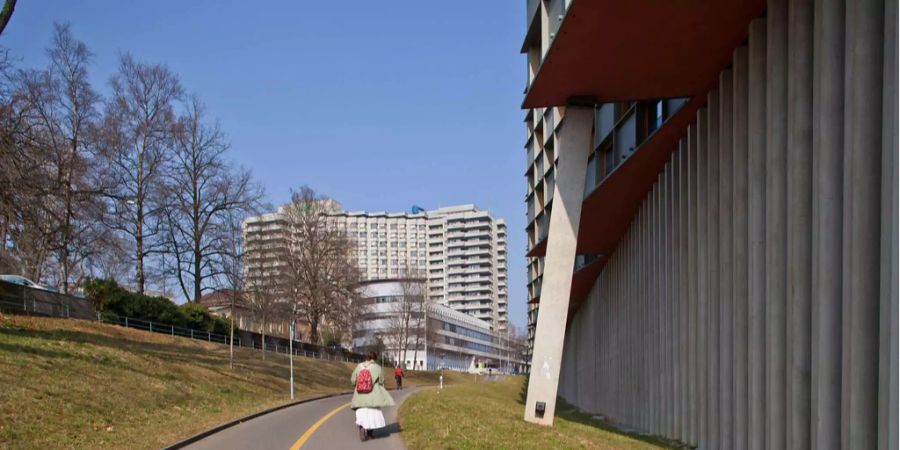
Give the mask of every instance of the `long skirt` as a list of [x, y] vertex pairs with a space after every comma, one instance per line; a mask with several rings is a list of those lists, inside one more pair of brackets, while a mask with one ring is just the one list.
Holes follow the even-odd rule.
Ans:
[[381, 410], [376, 408], [359, 408], [355, 410], [356, 416], [356, 425], [360, 426], [367, 430], [375, 429], [385, 427], [385, 421], [384, 416]]

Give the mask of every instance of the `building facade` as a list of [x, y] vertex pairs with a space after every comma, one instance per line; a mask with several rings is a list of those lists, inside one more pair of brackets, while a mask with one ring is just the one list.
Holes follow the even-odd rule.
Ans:
[[[898, 229], [897, 2], [872, 0], [676, 2], [591, 2], [584, 0], [529, 0], [524, 52], [528, 54], [528, 86], [523, 107], [528, 108], [530, 307], [533, 350], [525, 419], [551, 425], [557, 395], [589, 413], [600, 414], [627, 427], [701, 448], [897, 448], [897, 235]], [[627, 134], [620, 148], [617, 133], [624, 128]]]
[[[353, 258], [364, 280], [398, 279], [421, 275], [427, 278], [429, 300], [445, 305], [486, 322], [493, 330], [504, 331], [508, 325], [506, 222], [472, 205], [462, 205], [408, 213], [367, 212], [344, 212], [336, 202], [328, 215], [329, 225], [344, 230], [355, 246]], [[278, 212], [252, 217], [244, 222], [246, 278], [248, 283], [265, 282], [278, 274], [279, 267], [284, 264], [271, 249], [284, 245], [286, 224], [281, 208]]]
[[427, 234], [428, 265], [426, 273], [429, 299], [435, 303], [441, 304], [488, 322], [493, 330], [506, 331], [508, 327], [507, 235], [505, 221], [494, 217], [486, 211], [481, 211], [473, 205], [460, 205], [428, 211]]
[[459, 371], [480, 372], [487, 370], [506, 373], [519, 373], [525, 366], [515, 345], [511, 343], [505, 333], [492, 330], [486, 322], [428, 299], [425, 293], [425, 278], [400, 280], [369, 280], [361, 283], [359, 287], [361, 316], [354, 329], [353, 338], [353, 349], [358, 352], [374, 350], [384, 353], [389, 360], [399, 363], [410, 370], [433, 370], [446, 369]]

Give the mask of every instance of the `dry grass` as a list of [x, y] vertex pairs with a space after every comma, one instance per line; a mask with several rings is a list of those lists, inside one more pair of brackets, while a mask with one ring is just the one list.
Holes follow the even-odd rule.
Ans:
[[[259, 351], [236, 348], [236, 370], [229, 369], [227, 346], [82, 321], [0, 315], [0, 448], [159, 448], [224, 422], [289, 401], [288, 360], [286, 356], [269, 353], [264, 362]], [[296, 389], [300, 398], [350, 390], [351, 364], [296, 357], [295, 362]], [[410, 374], [409, 385], [436, 383], [437, 374]]]
[[404, 438], [409, 448], [418, 450], [445, 449], [654, 449], [663, 447], [604, 429], [588, 417], [563, 404], [558, 406], [558, 414], [553, 427], [546, 427], [523, 422], [524, 407], [519, 400], [524, 378], [512, 377], [502, 381], [474, 384], [464, 384], [448, 387], [443, 390], [427, 389], [415, 394], [406, 400], [400, 409], [400, 420]]

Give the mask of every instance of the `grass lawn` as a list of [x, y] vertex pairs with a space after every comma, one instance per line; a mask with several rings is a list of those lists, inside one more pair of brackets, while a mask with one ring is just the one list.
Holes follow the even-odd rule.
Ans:
[[[0, 315], [0, 449], [45, 448], [159, 448], [224, 422], [289, 401], [288, 360], [286, 356], [268, 353], [264, 362], [258, 350], [235, 349], [236, 370], [229, 369], [227, 346], [114, 326], [71, 320]], [[352, 364], [295, 357], [295, 388], [300, 399], [329, 393], [349, 391]], [[437, 373], [409, 373], [408, 385], [437, 384]]]
[[554, 427], [546, 427], [523, 422], [524, 407], [519, 398], [525, 378], [511, 377], [502, 381], [473, 384], [461, 384], [448, 387], [442, 390], [426, 389], [408, 398], [400, 408], [400, 420], [404, 439], [410, 449], [569, 449], [656, 449], [665, 447], [603, 429], [588, 416], [579, 413], [571, 407], [563, 404], [558, 405]]

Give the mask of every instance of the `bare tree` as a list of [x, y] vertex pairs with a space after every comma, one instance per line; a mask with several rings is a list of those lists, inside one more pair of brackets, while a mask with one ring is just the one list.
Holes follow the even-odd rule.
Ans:
[[72, 266], [79, 264], [91, 251], [91, 245], [103, 232], [97, 228], [97, 220], [102, 210], [98, 201], [102, 192], [96, 176], [97, 161], [90, 149], [98, 115], [96, 105], [101, 99], [89, 84], [87, 68], [93, 55], [86, 45], [73, 37], [69, 25], [56, 24], [52, 44], [48, 52], [51, 61], [50, 82], [53, 87], [54, 109], [58, 110], [55, 125], [52, 118], [54, 113], [46, 111], [46, 126], [51, 127], [52, 147], [51, 155], [56, 164], [54, 184], [59, 200], [60, 219], [57, 248], [62, 292], [68, 292]]
[[165, 196], [166, 200], [164, 208], [167, 250], [174, 259], [175, 277], [187, 301], [197, 301], [205, 291], [215, 288], [217, 278], [225, 274], [221, 259], [228, 257], [230, 233], [228, 217], [232, 213], [244, 213], [255, 209], [263, 195], [262, 188], [254, 182], [249, 171], [233, 168], [225, 158], [228, 146], [217, 122], [209, 125], [205, 121], [206, 109], [197, 96], [191, 96], [187, 102], [185, 114], [179, 120], [174, 149], [166, 174]]
[[177, 76], [164, 66], [137, 62], [129, 54], [121, 55], [118, 71], [111, 79], [113, 95], [107, 105], [104, 127], [105, 148], [112, 171], [111, 176], [117, 188], [111, 195], [111, 225], [134, 241], [135, 279], [137, 290], [143, 292], [147, 281], [145, 263], [147, 258], [159, 251], [163, 236], [161, 231], [162, 213], [161, 195], [164, 172], [174, 141], [175, 122], [174, 104], [182, 95], [182, 89]]
[[318, 343], [320, 339], [320, 327], [325, 324], [334, 329], [348, 330], [352, 328], [352, 306], [356, 297], [355, 284], [360, 280], [356, 265], [351, 262], [351, 243], [345, 231], [331, 225], [328, 213], [333, 211], [335, 202], [318, 194], [311, 188], [305, 186], [292, 193], [292, 201], [283, 210], [287, 227], [286, 242], [282, 249], [284, 268], [280, 281], [281, 289], [294, 319], [299, 318], [309, 325], [311, 342]]
[[262, 341], [263, 359], [265, 359], [265, 354], [266, 342], [265, 344], [267, 326], [276, 317], [284, 314], [285, 303], [281, 298], [277, 286], [271, 283], [255, 282], [246, 286], [242, 292], [242, 299], [252, 317], [258, 322]]
[[401, 282], [403, 301], [408, 304], [409, 318], [407, 325], [408, 330], [406, 334], [411, 338], [413, 346], [413, 369], [417, 369], [416, 364], [419, 348], [426, 341], [428, 306], [428, 301], [426, 283], [423, 272], [410, 267], [405, 270], [407, 276]]
[[225, 232], [223, 245], [225, 252], [219, 260], [221, 276], [216, 278], [219, 286], [229, 293], [230, 300], [229, 347], [229, 354], [230, 368], [234, 369], [234, 342], [235, 322], [238, 318], [238, 310], [246, 309], [245, 294], [245, 268], [244, 264], [245, 252], [242, 224], [247, 212], [236, 210], [230, 210], [225, 213], [223, 224]]
[[[19, 70], [10, 80], [11, 96], [4, 106], [3, 152], [10, 157], [2, 176], [11, 189], [3, 194], [3, 235], [19, 249], [24, 272], [39, 280], [45, 278], [45, 270], [51, 266], [57, 270], [52, 278], [64, 292], [68, 292], [73, 280], [77, 282], [84, 274], [85, 260], [96, 253], [95, 242], [105, 234], [98, 220], [103, 211], [101, 200], [102, 188], [97, 173], [100, 164], [95, 154], [93, 145], [98, 113], [96, 107], [101, 99], [89, 84], [87, 71], [92, 55], [84, 43], [73, 38], [69, 25], [56, 24], [51, 45], [46, 51], [51, 64], [44, 70]], [[3, 89], [3, 95], [10, 95], [8, 89]]]
[[400, 287], [399, 294], [388, 303], [386, 334], [389, 338], [389, 344], [396, 348], [398, 363], [405, 364], [410, 349], [413, 350], [412, 360], [413, 368], [417, 368], [415, 361], [417, 360], [419, 350], [426, 339], [427, 304], [426, 285], [424, 277], [419, 269], [407, 267], [401, 270], [402, 278], [398, 280]]

